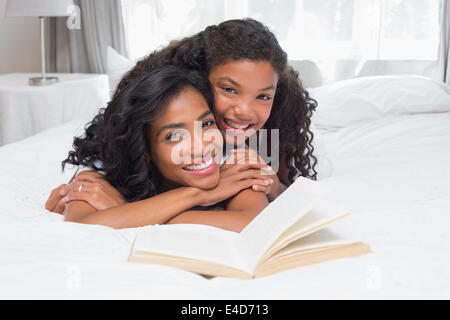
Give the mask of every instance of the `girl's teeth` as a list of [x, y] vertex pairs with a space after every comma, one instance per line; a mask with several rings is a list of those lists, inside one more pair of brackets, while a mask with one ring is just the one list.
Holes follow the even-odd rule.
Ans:
[[241, 130], [245, 129], [250, 126], [250, 124], [246, 125], [239, 125], [227, 119], [225, 119], [225, 123], [230, 126], [236, 129], [240, 129]]
[[184, 169], [191, 171], [195, 171], [202, 170], [207, 168], [213, 164], [214, 158], [211, 158], [211, 159], [201, 164], [197, 165], [192, 165], [184, 167]]

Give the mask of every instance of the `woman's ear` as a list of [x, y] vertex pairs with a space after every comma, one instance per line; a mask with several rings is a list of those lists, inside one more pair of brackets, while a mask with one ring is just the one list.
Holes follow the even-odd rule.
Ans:
[[150, 154], [151, 153], [147, 152], [146, 151], [145, 158], [147, 164], [151, 162], [151, 159]]

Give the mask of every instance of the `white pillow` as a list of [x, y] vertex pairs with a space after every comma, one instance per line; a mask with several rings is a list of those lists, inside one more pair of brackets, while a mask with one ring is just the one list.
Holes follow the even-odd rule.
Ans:
[[317, 180], [325, 179], [331, 176], [333, 169], [331, 160], [329, 156], [329, 150], [327, 146], [327, 140], [323, 136], [321, 130], [317, 129], [313, 122], [312, 122], [310, 126], [310, 130], [313, 135], [313, 139], [311, 143], [314, 149], [313, 154], [317, 158], [317, 163], [315, 169], [317, 173]]
[[124, 75], [126, 73], [135, 66], [136, 62], [133, 61], [125, 57], [112, 48], [108, 46], [107, 49], [107, 72], [109, 80], [110, 93], [113, 94], [118, 84]]
[[328, 129], [346, 127], [359, 122], [375, 120], [387, 116], [394, 116], [408, 114], [444, 112], [450, 112], [450, 86], [425, 77], [412, 75], [404, 75], [400, 76], [382, 76], [364, 77], [341, 81], [325, 86], [309, 89], [310, 96], [318, 102], [318, 106], [314, 116], [314, 122], [317, 127]]

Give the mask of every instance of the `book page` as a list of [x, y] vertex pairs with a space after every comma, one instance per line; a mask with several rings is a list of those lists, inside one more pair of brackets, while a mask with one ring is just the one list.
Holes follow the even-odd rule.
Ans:
[[277, 239], [280, 235], [317, 205], [331, 190], [330, 185], [315, 181], [301, 177], [300, 176], [295, 182], [276, 199], [272, 202], [245, 228], [241, 232], [234, 242], [235, 247], [247, 261], [249, 266], [253, 271], [262, 256], [267, 250]]
[[139, 231], [136, 237], [133, 249], [133, 252], [143, 252], [161, 254], [169, 256], [180, 257], [221, 264], [238, 269], [248, 269], [247, 265], [239, 255], [233, 248], [232, 244], [238, 233], [210, 226], [193, 224], [174, 224], [172, 225], [161, 225], [151, 226]]
[[337, 221], [348, 215], [348, 211], [334, 204], [333, 205], [329, 204], [320, 203], [311, 210], [304, 216], [282, 233], [279, 237], [264, 254], [262, 260], [269, 258], [273, 253], [286, 246], [290, 243], [300, 238], [308, 235], [311, 233], [323, 228], [328, 225]]
[[341, 245], [353, 243], [358, 241], [353, 241], [345, 238], [339, 234], [335, 232], [329, 228], [324, 228], [297, 240], [288, 245], [274, 254], [274, 258], [289, 254], [298, 251], [304, 251], [314, 249], [318, 249], [328, 247], [340, 246]]
[[327, 228], [325, 228], [297, 240], [281, 250], [258, 266], [254, 273], [255, 277], [265, 276], [290, 269], [331, 260], [358, 256], [372, 252], [367, 244], [358, 241], [346, 240], [343, 237]]

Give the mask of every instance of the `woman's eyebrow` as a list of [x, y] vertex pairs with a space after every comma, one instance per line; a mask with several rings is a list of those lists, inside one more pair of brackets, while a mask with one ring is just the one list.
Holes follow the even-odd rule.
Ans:
[[201, 120], [203, 119], [212, 113], [209, 109], [208, 111], [205, 112], [197, 118], [197, 120]]
[[183, 123], [172, 123], [174, 124], [169, 124], [164, 126], [159, 129], [156, 135], [158, 137], [162, 132], [163, 131], [168, 129], [181, 128], [185, 127], [185, 124]]
[[[157, 136], [159, 136], [164, 130], [178, 128], [182, 128], [186, 126], [184, 123], [172, 123], [174, 124], [169, 124], [164, 126], [159, 129], [156, 135]], [[205, 112], [198, 117], [197, 120], [201, 120], [213, 113], [209, 110]]]

